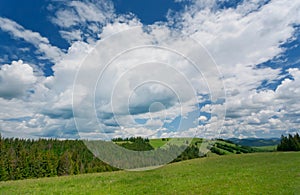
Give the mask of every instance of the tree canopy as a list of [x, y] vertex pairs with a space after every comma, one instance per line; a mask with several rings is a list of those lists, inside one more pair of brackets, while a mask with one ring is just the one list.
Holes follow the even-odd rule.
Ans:
[[300, 151], [300, 137], [298, 133], [297, 132], [294, 136], [290, 134], [287, 136], [283, 136], [282, 134], [281, 139], [281, 141], [279, 145], [277, 146], [277, 150], [280, 151]]

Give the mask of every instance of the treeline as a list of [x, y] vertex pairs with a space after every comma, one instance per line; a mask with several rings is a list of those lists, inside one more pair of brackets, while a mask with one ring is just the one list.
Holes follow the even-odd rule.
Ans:
[[[160, 148], [156, 149], [157, 153], [156, 152], [157, 156], [154, 156], [150, 157], [148, 162], [150, 163], [151, 160], [155, 159], [153, 166], [157, 161], [158, 163], [159, 166], [160, 160], [155, 158], [168, 159], [174, 159], [170, 162], [176, 162], [191, 159], [198, 158], [200, 157], [199, 148], [195, 145], [198, 143], [190, 145], [185, 144], [181, 145], [169, 144], [167, 142], [167, 147], [162, 149], [163, 148]], [[150, 144], [150, 142], [148, 138], [136, 137], [131, 137], [129, 138], [116, 138], [112, 139], [112, 141], [123, 147], [127, 149], [138, 151], [144, 151], [155, 150]], [[170, 139], [167, 138], [162, 138], [162, 141], [166, 141]], [[165, 156], [169, 155], [171, 155], [169, 158]], [[183, 151], [179, 153], [178, 151]]]
[[84, 173], [89, 173], [107, 171], [112, 171], [117, 169], [106, 164], [93, 155], [87, 148], [82, 141], [76, 140], [39, 139], [38, 140], [11, 138], [4, 138], [0, 136], [0, 181], [13, 180], [31, 178], [48, 177], [66, 175], [72, 175]]
[[121, 146], [130, 150], [139, 151], [146, 151], [155, 149], [150, 145], [149, 141], [150, 142], [148, 138], [136, 137], [132, 137], [128, 138], [114, 138], [111, 140]]
[[147, 138], [143, 138], [139, 136], [137, 137], [133, 137], [121, 138], [123, 137], [112, 138], [112, 141], [115, 142], [141, 142], [148, 143], [151, 141]]
[[300, 137], [298, 133], [297, 132], [294, 136], [290, 134], [287, 136], [283, 136], [282, 134], [281, 139], [281, 141], [279, 145], [277, 146], [277, 150], [280, 151], [300, 151]]

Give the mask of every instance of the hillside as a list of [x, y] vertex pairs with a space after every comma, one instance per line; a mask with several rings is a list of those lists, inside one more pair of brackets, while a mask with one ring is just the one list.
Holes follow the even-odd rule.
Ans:
[[91, 174], [85, 174], [73, 176], [60, 177], [14, 181], [0, 182], [0, 194], [225, 194], [296, 194], [300, 192], [300, 152], [285, 152], [279, 153], [275, 152], [273, 153], [262, 153], [220, 156], [219, 157], [203, 158], [173, 163], [155, 170], [140, 172], [131, 172], [121, 171]]
[[229, 138], [231, 139], [227, 139], [230, 141], [240, 145], [247, 146], [257, 147], [264, 146], [271, 146], [278, 145], [280, 142], [280, 138], [249, 138], [243, 139], [233, 138]]
[[[218, 155], [237, 154], [246, 153], [250, 153], [264, 151], [263, 149], [257, 149], [247, 146], [240, 145], [227, 140], [218, 139], [216, 140], [205, 140], [201, 138], [193, 138], [191, 141], [190, 146], [195, 146], [199, 148], [200, 152], [203, 150], [208, 151], [208, 154], [205, 153], [201, 155], [210, 156], [211, 156], [212, 153]], [[172, 139], [174, 145], [174, 143], [178, 143], [178, 145], [183, 144], [184, 144], [185, 140], [184, 138], [162, 138], [160, 139], [150, 139], [150, 146], [151, 144], [153, 148], [156, 148], [160, 147], [165, 144]]]

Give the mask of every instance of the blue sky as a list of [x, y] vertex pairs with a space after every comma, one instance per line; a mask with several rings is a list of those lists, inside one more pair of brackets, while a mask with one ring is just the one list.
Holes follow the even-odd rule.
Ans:
[[[278, 137], [282, 134], [299, 132], [300, 117], [300, 46], [300, 2], [284, 0], [239, 1], [219, 0], [154, 0], [150, 1], [129, 0], [99, 1], [92, 0], [74, 1], [55, 0], [31, 1], [4, 0], [0, 2], [0, 105], [2, 109], [0, 116], [0, 130], [2, 135], [19, 137], [95, 138], [106, 139], [118, 136], [176, 137], [180, 136], [219, 137]], [[200, 55], [202, 60], [198, 61], [199, 73], [187, 59]], [[101, 65], [109, 55], [113, 60], [101, 75]], [[196, 41], [198, 50], [193, 49], [192, 40]], [[133, 49], [129, 46], [142, 45], [141, 49]], [[122, 56], [116, 53], [123, 48]], [[94, 72], [98, 80], [92, 80]], [[187, 54], [181, 57], [178, 53]], [[153, 45], [147, 49], [145, 45]], [[96, 51], [98, 56], [93, 56]]]

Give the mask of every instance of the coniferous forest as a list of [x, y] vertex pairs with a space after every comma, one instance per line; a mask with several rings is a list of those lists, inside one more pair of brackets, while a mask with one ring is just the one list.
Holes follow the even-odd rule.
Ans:
[[[68, 175], [73, 175], [85, 173], [89, 173], [110, 171], [119, 170], [103, 162], [93, 155], [82, 140], [77, 140], [40, 139], [36, 140], [30, 139], [4, 138], [0, 136], [0, 181], [24, 179], [31, 178], [48, 177]], [[131, 137], [124, 139], [120, 146], [131, 150], [142, 151], [155, 149], [149, 144], [149, 139]], [[193, 146], [188, 146], [184, 152], [172, 162], [175, 162], [199, 157], [199, 151], [197, 147]], [[171, 148], [177, 148], [175, 145]], [[115, 142], [119, 140], [111, 140]]]
[[297, 132], [294, 136], [290, 134], [287, 136], [283, 136], [282, 134], [281, 139], [281, 141], [279, 145], [277, 146], [277, 150], [280, 151], [300, 151], [300, 137], [298, 133]]
[[46, 139], [30, 140], [32, 139], [4, 138], [0, 136], [0, 181], [22, 179], [29, 178], [50, 177], [54, 176], [71, 175], [86, 173], [109, 171], [118, 170], [103, 162], [93, 155], [86, 147], [82, 141], [78, 140], [68, 140]]
[[[82, 140], [69, 140], [47, 139], [41, 139], [35, 140], [31, 139], [3, 138], [0, 134], [0, 181], [24, 179], [28, 178], [51, 177], [55, 176], [74, 175], [78, 174], [99, 172], [114, 171], [118, 169], [103, 162], [92, 153], [86, 146]], [[120, 146], [132, 150], [138, 151], [155, 150], [150, 144], [148, 138], [136, 137], [122, 139], [120, 138], [111, 139]], [[277, 148], [278, 151], [300, 151], [300, 137], [298, 133], [294, 135], [282, 136], [281, 141]], [[181, 155], [177, 156], [172, 162], [176, 162], [200, 157], [197, 144], [193, 144], [186, 148]], [[227, 151], [232, 152], [232, 148], [229, 148], [228, 141], [224, 140], [220, 140], [221, 142], [216, 142], [214, 146], [210, 149], [214, 153], [221, 155], [220, 151]], [[236, 145], [233, 149], [239, 151], [233, 152], [237, 154], [244, 153], [255, 152], [254, 148]], [[175, 151], [179, 149], [176, 145], [172, 145], [169, 149]], [[165, 153], [162, 149], [162, 154], [168, 154], [167, 152]]]

